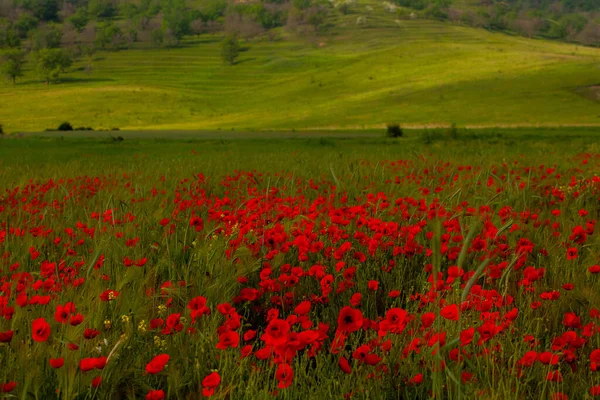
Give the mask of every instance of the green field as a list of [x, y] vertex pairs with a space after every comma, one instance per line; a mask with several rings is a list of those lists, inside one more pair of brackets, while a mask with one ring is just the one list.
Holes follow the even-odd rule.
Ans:
[[[329, 132], [330, 137], [282, 132], [199, 132], [81, 132], [0, 136], [0, 283], [0, 397], [28, 399], [178, 399], [337, 399], [558, 400], [599, 398], [598, 362], [600, 358], [600, 237], [598, 231], [600, 184], [600, 127], [465, 130], [406, 130], [404, 138], [388, 139], [372, 131]], [[280, 356], [281, 349], [295, 349], [310, 333], [314, 344]], [[280, 323], [285, 346], [268, 344]], [[314, 244], [309, 254], [301, 255], [301, 238]], [[352, 311], [361, 324], [348, 327], [347, 312]], [[398, 328], [390, 328], [393, 314], [402, 316]], [[277, 240], [286, 242], [276, 253], [270, 247]], [[109, 135], [124, 135], [116, 142]]]
[[84, 72], [84, 61], [78, 62], [59, 84], [44, 85], [29, 63], [26, 75], [14, 88], [8, 81], [0, 85], [0, 121], [7, 132], [40, 131], [68, 120], [75, 126], [145, 130], [290, 130], [379, 128], [390, 122], [398, 122], [405, 126], [445, 126], [454, 122], [465, 127], [518, 126], [600, 125], [600, 106], [587, 88], [600, 82], [600, 49], [540, 40], [533, 40], [433, 21], [395, 21], [393, 16], [374, 11], [370, 28], [356, 28], [357, 13], [338, 18], [328, 34], [307, 40], [288, 38], [276, 41], [250, 41], [235, 67], [223, 66], [220, 56], [220, 37], [203, 35], [196, 39], [189, 38], [177, 49], [140, 49], [97, 53], [90, 73]]

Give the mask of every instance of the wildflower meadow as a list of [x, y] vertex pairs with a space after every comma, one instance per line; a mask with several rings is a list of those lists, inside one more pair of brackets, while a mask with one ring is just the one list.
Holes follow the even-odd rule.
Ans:
[[[405, 151], [395, 142], [359, 143], [350, 149], [350, 140], [279, 146], [277, 151], [243, 155], [235, 143], [179, 143], [176, 151], [162, 152], [169, 144], [154, 143], [150, 154], [138, 143], [118, 153], [113, 144], [94, 144], [84, 148], [48, 141], [42, 146], [60, 153], [65, 162], [35, 164], [42, 153], [33, 140], [31, 147], [11, 149], [17, 154], [3, 166], [0, 199], [0, 398], [41, 399], [430, 399], [588, 399], [600, 397], [600, 245], [598, 221], [600, 198], [600, 153], [556, 146], [530, 151], [515, 148], [513, 144], [413, 144]], [[83, 158], [74, 162], [70, 152]]]

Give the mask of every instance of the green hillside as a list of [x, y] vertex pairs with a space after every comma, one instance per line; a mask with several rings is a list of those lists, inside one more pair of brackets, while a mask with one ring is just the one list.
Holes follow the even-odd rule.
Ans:
[[334, 28], [326, 34], [307, 39], [286, 37], [277, 41], [255, 40], [244, 43], [246, 48], [235, 66], [224, 66], [220, 56], [220, 35], [203, 35], [196, 39], [186, 38], [180, 47], [165, 49], [138, 49], [96, 53], [91, 70], [86, 72], [84, 60], [77, 62], [58, 84], [45, 85], [28, 62], [26, 74], [15, 87], [7, 81], [0, 84], [0, 122], [8, 132], [37, 131], [56, 126], [65, 119], [78, 126], [130, 129], [295, 129], [376, 127], [392, 121], [408, 126], [445, 125], [453, 122], [467, 126], [600, 125], [600, 106], [589, 87], [600, 83], [600, 49], [514, 36], [442, 22], [419, 20], [396, 20], [379, 13], [368, 19], [366, 28], [358, 28], [356, 22], [361, 13], [337, 17]]

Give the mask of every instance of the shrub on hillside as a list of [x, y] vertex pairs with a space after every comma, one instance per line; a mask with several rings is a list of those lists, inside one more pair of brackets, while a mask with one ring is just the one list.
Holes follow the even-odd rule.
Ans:
[[386, 136], [391, 138], [395, 138], [402, 137], [403, 135], [403, 131], [399, 124], [388, 124], [386, 130]]
[[232, 34], [225, 38], [221, 45], [221, 56], [224, 63], [228, 65], [234, 65], [241, 51], [241, 46], [236, 34]]
[[72, 125], [68, 122], [63, 122], [62, 125], [61, 123], [57, 129], [59, 131], [73, 131], [73, 129]]

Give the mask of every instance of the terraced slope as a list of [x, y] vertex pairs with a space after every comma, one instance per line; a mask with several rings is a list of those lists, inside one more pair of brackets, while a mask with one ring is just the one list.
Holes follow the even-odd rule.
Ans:
[[528, 39], [432, 21], [397, 21], [375, 12], [371, 28], [356, 28], [357, 14], [340, 17], [332, 33], [312, 40], [290, 39], [273, 42], [249, 42], [237, 65], [225, 68], [220, 59], [219, 38], [207, 36], [187, 41], [181, 48], [125, 51], [99, 53], [88, 75], [80, 64], [60, 84], [45, 86], [31, 70], [15, 88], [7, 82], [0, 87], [0, 121], [8, 131], [30, 131], [53, 127], [66, 120], [78, 125], [127, 129], [297, 129], [374, 127], [393, 121], [412, 126], [458, 124], [476, 126], [513, 125], [600, 125], [600, 104], [584, 88], [600, 83], [600, 49]]

